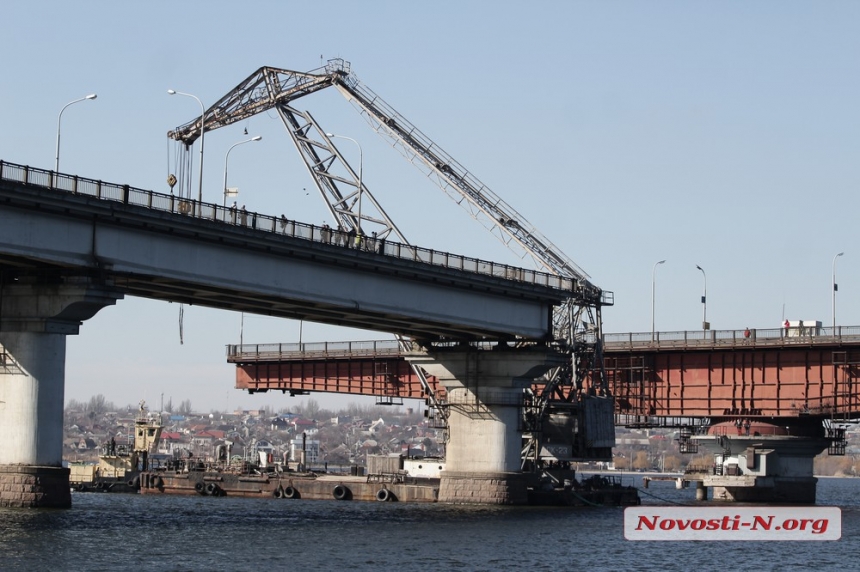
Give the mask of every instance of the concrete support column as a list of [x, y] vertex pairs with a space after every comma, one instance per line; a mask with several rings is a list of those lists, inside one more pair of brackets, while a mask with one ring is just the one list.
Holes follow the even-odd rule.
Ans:
[[[64, 398], [65, 335], [27, 332], [0, 332], [0, 345], [6, 356], [5, 366], [0, 373], [0, 433], [7, 437], [0, 446], [0, 465], [60, 466], [62, 459], [62, 425]], [[58, 420], [60, 424], [60, 431], [55, 431]]]
[[73, 277], [43, 277], [21, 277], [0, 284], [0, 435], [5, 436], [0, 443], [0, 506], [31, 507], [68, 507], [71, 503], [67, 469], [62, 468], [64, 381], [66, 336], [78, 333], [81, 322], [93, 316], [99, 309], [115, 303], [122, 295], [103, 285], [95, 285], [89, 278]]
[[439, 498], [441, 502], [496, 504], [525, 504], [527, 500], [527, 481], [521, 470], [522, 433], [520, 422], [524, 390], [550, 369], [563, 363], [564, 355], [544, 347], [533, 348], [507, 348], [503, 346], [496, 351], [478, 351], [473, 348], [453, 348], [409, 355], [406, 359], [421, 366], [446, 388], [448, 411], [448, 441], [446, 447], [446, 466], [441, 475]]
[[[814, 457], [826, 449], [831, 442], [822, 436], [823, 431], [820, 426], [798, 423], [794, 420], [785, 420], [781, 423], [752, 422], [748, 428], [725, 422], [712, 426], [708, 435], [692, 437], [695, 442], [714, 454], [714, 472], [702, 477], [701, 486], [712, 489], [712, 500], [735, 502], [760, 502], [810, 504], [815, 504], [817, 478], [813, 475]], [[697, 500], [699, 497], [699, 483], [697, 483]]]

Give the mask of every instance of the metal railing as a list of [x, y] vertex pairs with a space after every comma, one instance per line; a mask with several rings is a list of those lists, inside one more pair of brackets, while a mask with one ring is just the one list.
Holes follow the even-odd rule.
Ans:
[[327, 227], [322, 227], [264, 214], [203, 202], [118, 184], [111, 183], [0, 161], [0, 179], [130, 205], [184, 215], [202, 220], [245, 227], [255, 230], [370, 252], [405, 260], [565, 291], [573, 291], [576, 286], [573, 279], [536, 271], [409, 245], [368, 236], [359, 237]]
[[732, 330], [705, 330], [683, 331], [604, 334], [604, 344], [606, 350], [633, 348], [687, 347], [758, 346], [770, 345], [823, 345], [846, 341], [851, 342], [860, 342], [860, 326], [838, 326], [836, 327], [802, 327]]
[[[739, 330], [710, 330], [655, 332], [653, 342], [651, 333], [612, 333], [604, 335], [604, 348], [609, 351], [620, 349], [668, 347], [701, 347], [785, 345], [828, 345], [837, 342], [860, 343], [860, 326], [837, 326], [835, 330], [831, 327], [806, 328], [802, 335], [798, 328], [782, 328]], [[228, 358], [267, 359], [279, 359], [343, 357], [398, 356], [403, 353], [397, 340], [367, 340], [361, 341], [227, 345]], [[479, 349], [492, 350], [495, 344], [489, 343], [479, 343]]]
[[313, 343], [283, 343], [231, 345], [227, 345], [227, 357], [236, 359], [269, 360], [300, 357], [305, 358], [329, 358], [348, 357], [354, 355], [359, 355], [363, 357], [378, 356], [398, 356], [402, 353], [398, 340], [381, 340], [376, 341], [319, 342]]

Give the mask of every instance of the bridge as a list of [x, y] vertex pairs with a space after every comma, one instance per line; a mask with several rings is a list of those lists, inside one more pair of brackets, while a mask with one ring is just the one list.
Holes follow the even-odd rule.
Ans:
[[[744, 330], [658, 332], [653, 340], [650, 333], [606, 334], [605, 339], [605, 366], [616, 405], [616, 424], [625, 426], [658, 427], [691, 425], [694, 418], [721, 420], [725, 418], [823, 418], [844, 422], [860, 417], [860, 326], [823, 328], [808, 336], [781, 329], [752, 330], [747, 338]], [[395, 340], [372, 341], [227, 345], [227, 361], [237, 365], [236, 387], [251, 392], [281, 391], [296, 394], [323, 392], [373, 396], [384, 406], [405, 399], [424, 399], [424, 390], [405, 360], [410, 351]], [[492, 344], [484, 345], [485, 352], [494, 349]]]
[[[812, 472], [812, 457], [825, 449], [836, 455], [845, 453], [844, 423], [860, 418], [860, 326], [793, 328], [605, 334], [604, 361], [617, 424], [634, 427], [675, 427], [681, 429], [680, 449], [687, 454], [697, 452], [700, 445], [715, 454], [714, 466], [687, 478], [696, 482], [700, 499], [712, 488], [716, 498], [743, 501], [815, 502], [815, 482]], [[334, 392], [375, 396], [378, 404], [402, 403], [402, 399], [421, 399], [426, 393], [406, 361], [409, 352], [392, 340], [303, 344], [258, 344], [227, 347], [227, 360], [237, 366], [236, 387], [250, 392], [283, 391], [293, 395], [311, 392]], [[537, 395], [544, 389], [539, 379], [532, 386], [523, 388], [517, 398], [521, 423], [527, 431]], [[582, 460], [587, 457], [575, 448], [560, 454], [556, 451], [545, 453], [544, 460]], [[476, 410], [479, 404], [447, 399], [441, 396], [445, 407]], [[492, 347], [477, 345], [476, 350], [493, 351]], [[428, 383], [436, 389], [438, 381], [430, 376]]]
[[[0, 427], [7, 438], [0, 450], [0, 481], [17, 490], [0, 487], [0, 504], [34, 503], [39, 506], [68, 506], [68, 471], [61, 469], [65, 336], [77, 334], [83, 321], [127, 295], [398, 333], [417, 340], [536, 340], [542, 344], [553, 337], [553, 309], [572, 295], [577, 282], [560, 276], [440, 252], [392, 241], [355, 240], [331, 229], [184, 199], [174, 196], [0, 161], [0, 411]], [[534, 359], [542, 362], [552, 351], [543, 346]]]
[[[563, 483], [573, 474], [547, 476], [538, 460], [543, 432], [520, 430], [517, 405], [522, 387], [547, 374], [549, 381], [534, 405], [535, 419], [557, 419], [562, 440], [577, 440], [584, 455], [608, 459], [615, 439], [601, 356], [602, 307], [612, 305], [613, 296], [591, 283], [588, 275], [500, 197], [357, 78], [346, 61], [337, 58], [310, 73], [262, 66], [195, 119], [166, 133], [175, 143], [169, 195], [11, 164], [0, 165], [0, 283], [2, 287], [0, 337], [6, 369], [0, 374], [0, 393], [10, 415], [0, 416], [0, 425], [16, 445], [0, 448], [0, 481], [26, 486], [0, 499], [63, 507], [64, 474], [48, 469], [59, 465], [65, 339], [101, 308], [130, 295], [395, 333], [429, 402], [448, 427], [446, 470], [440, 481], [440, 500], [456, 502], [526, 503], [529, 489]], [[412, 246], [367, 187], [361, 171], [349, 165], [333, 139], [352, 139], [327, 132], [309, 112], [295, 109], [295, 101], [330, 87], [340, 92], [379, 135], [513, 252], [536, 263], [541, 273]], [[202, 202], [204, 134], [264, 112], [281, 119], [322, 198], [332, 225], [319, 227]], [[191, 187], [192, 147], [198, 139], [200, 155], [197, 197]], [[478, 409], [437, 407], [443, 394], [447, 403], [479, 402]], [[475, 352], [471, 343], [494, 341], [494, 352]], [[524, 457], [521, 436], [531, 437]], [[444, 390], [431, 387], [426, 377], [433, 377]]]
[[119, 294], [398, 333], [417, 338], [478, 339], [546, 338], [551, 332], [550, 310], [572, 293], [574, 281], [557, 276], [390, 241], [363, 244], [356, 249], [343, 232], [208, 203], [198, 204], [165, 194], [0, 162], [0, 260], [8, 277], [26, 274], [37, 276], [85, 275], [108, 284]]

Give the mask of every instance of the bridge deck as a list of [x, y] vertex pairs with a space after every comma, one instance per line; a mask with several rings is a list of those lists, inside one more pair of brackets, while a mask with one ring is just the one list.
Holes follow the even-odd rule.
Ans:
[[[73, 195], [93, 198], [123, 205], [132, 205], [163, 212], [176, 213], [201, 220], [241, 226], [264, 232], [317, 242], [352, 247], [355, 243], [346, 239], [348, 233], [256, 212], [242, 211], [220, 205], [179, 198], [172, 194], [167, 194], [111, 183], [0, 161], [0, 180], [69, 193]], [[569, 292], [573, 291], [576, 285], [573, 279], [547, 273], [386, 240], [373, 240], [370, 236], [359, 242], [361, 250], [370, 251], [404, 260], [428, 264], [458, 271], [499, 278]]]
[[335, 230], [140, 189], [0, 162], [0, 264], [32, 273], [74, 272], [108, 278], [116, 289], [126, 294], [245, 312], [307, 320], [428, 338], [476, 339], [543, 338], [551, 333], [551, 308], [576, 295], [579, 284], [571, 279], [390, 241], [366, 239], [358, 244]]
[[[605, 362], [611, 392], [616, 398], [617, 414], [633, 423], [659, 418], [742, 417], [790, 418], [814, 416], [844, 419], [860, 417], [860, 327], [839, 327], [835, 332], [824, 328], [800, 336], [780, 329], [752, 331], [747, 338], [744, 330], [709, 332], [662, 332], [651, 343], [649, 334], [617, 334], [606, 335]], [[228, 361], [237, 364], [237, 387], [252, 390], [270, 389], [337, 392], [415, 397], [416, 393], [398, 392], [413, 381], [396, 341], [369, 342], [333, 342], [313, 344], [271, 344], [228, 346]]]

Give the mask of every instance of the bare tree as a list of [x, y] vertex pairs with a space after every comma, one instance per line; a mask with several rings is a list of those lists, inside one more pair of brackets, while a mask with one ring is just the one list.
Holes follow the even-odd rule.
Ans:
[[318, 402], [314, 399], [308, 399], [305, 408], [305, 415], [310, 418], [315, 418], [320, 411], [320, 407]]
[[98, 393], [98, 395], [91, 397], [86, 407], [88, 413], [96, 415], [100, 415], [110, 410], [115, 409], [115, 405], [111, 402], [107, 401], [104, 395]]
[[190, 399], [186, 399], [181, 402], [178, 409], [178, 412], [183, 415], [190, 415], [193, 411]]

